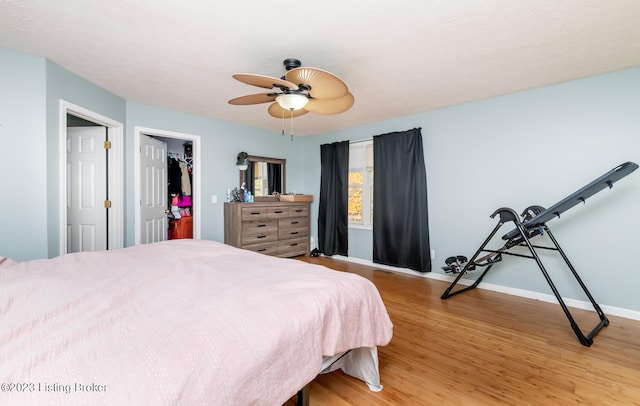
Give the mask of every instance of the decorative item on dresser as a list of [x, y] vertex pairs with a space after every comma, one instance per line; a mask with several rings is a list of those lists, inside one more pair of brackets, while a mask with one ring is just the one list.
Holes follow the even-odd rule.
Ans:
[[241, 203], [225, 203], [224, 207], [225, 223], [225, 244], [269, 255], [281, 257], [291, 257], [308, 254], [310, 249], [310, 202], [277, 202]]

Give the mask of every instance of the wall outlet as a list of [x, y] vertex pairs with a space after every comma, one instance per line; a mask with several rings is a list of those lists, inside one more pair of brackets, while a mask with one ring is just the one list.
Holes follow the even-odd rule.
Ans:
[[436, 250], [431, 249], [430, 252], [430, 256], [432, 260], [435, 259], [436, 256], [435, 251]]
[[218, 200], [217, 199], [217, 195], [212, 195], [211, 198], [211, 203], [213, 204], [217, 204]]

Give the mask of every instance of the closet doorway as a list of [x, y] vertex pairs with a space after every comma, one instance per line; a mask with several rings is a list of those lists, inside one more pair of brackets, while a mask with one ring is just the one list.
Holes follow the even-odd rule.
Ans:
[[136, 245], [156, 242], [172, 238], [192, 238], [199, 239], [201, 235], [200, 226], [200, 136], [140, 127], [134, 127], [134, 150], [139, 151], [134, 158], [135, 175], [134, 200], [136, 202], [134, 227]]
[[94, 251], [123, 248], [123, 183], [122, 124], [91, 111], [61, 100], [60, 104], [59, 157], [59, 180], [60, 205], [59, 212], [59, 255], [73, 252]]

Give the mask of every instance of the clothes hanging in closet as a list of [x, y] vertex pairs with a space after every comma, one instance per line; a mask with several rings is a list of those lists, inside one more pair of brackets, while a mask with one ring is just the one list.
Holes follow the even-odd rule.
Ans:
[[188, 167], [186, 163], [182, 161], [179, 161], [179, 167], [181, 170], [181, 185], [182, 193], [185, 195], [191, 196], [191, 181], [189, 175]]
[[177, 159], [170, 158], [168, 161], [168, 173], [169, 171], [168, 188], [169, 194], [182, 195], [182, 171], [180, 167], [180, 163]]

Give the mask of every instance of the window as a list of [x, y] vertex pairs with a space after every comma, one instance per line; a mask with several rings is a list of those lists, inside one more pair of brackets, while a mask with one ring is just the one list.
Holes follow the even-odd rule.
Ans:
[[373, 142], [370, 140], [359, 142], [351, 143], [349, 147], [349, 174], [348, 197], [348, 216], [349, 226], [371, 228], [373, 223], [373, 176], [374, 172], [373, 163]]
[[269, 196], [268, 189], [268, 181], [267, 162], [253, 162], [254, 166], [254, 196]]

